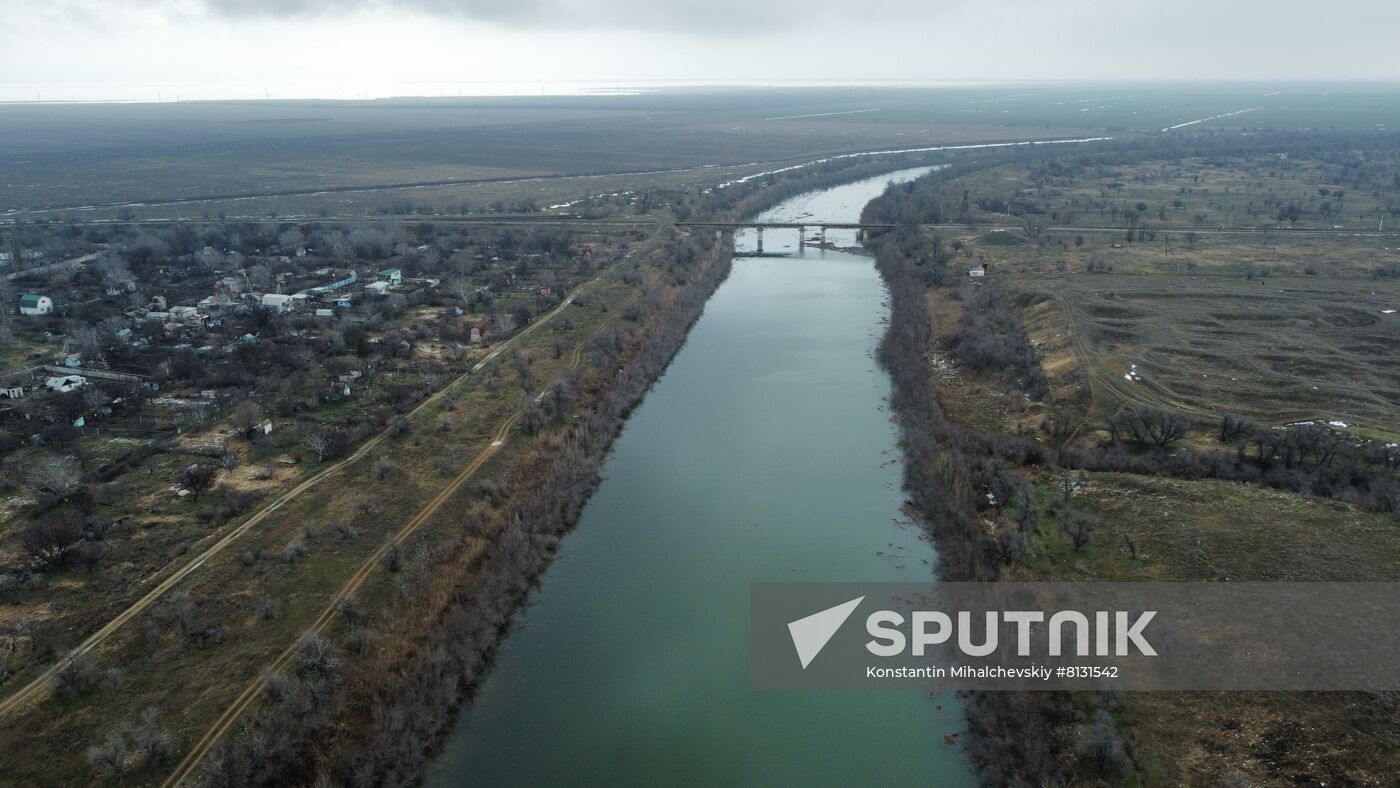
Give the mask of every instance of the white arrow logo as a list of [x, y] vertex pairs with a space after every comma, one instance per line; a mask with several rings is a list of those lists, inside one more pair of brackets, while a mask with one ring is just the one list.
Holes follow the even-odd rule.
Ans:
[[804, 671], [863, 600], [863, 596], [789, 623], [788, 628]]

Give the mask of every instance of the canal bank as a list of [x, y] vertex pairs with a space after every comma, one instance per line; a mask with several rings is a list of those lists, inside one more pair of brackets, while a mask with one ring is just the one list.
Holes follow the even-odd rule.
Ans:
[[[757, 580], [925, 580], [936, 558], [918, 527], [904, 520], [896, 433], [886, 406], [891, 384], [873, 357], [887, 318], [886, 293], [870, 258], [813, 248], [791, 258], [743, 258], [754, 239], [741, 233], [732, 273], [711, 298], [683, 347], [615, 441], [600, 484], [496, 656], [494, 665], [427, 778], [432, 785], [697, 783], [970, 784], [972, 780], [954, 745], [962, 720], [955, 699], [903, 693], [760, 693], [749, 690], [747, 672], [748, 585]], [[891, 177], [915, 177], [923, 168], [798, 196], [757, 218], [769, 221], [852, 221]], [[766, 251], [797, 247], [795, 232], [766, 238]], [[855, 243], [831, 234], [837, 246]]]

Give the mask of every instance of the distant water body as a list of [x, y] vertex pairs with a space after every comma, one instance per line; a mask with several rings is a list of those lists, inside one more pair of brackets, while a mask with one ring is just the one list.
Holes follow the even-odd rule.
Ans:
[[[602, 472], [604, 479], [499, 652], [495, 664], [428, 777], [428, 785], [970, 785], [974, 782], [957, 746], [944, 744], [963, 724], [956, 698], [915, 692], [783, 693], [751, 691], [748, 678], [748, 589], [753, 580], [928, 580], [935, 550], [901, 514], [899, 451], [886, 403], [891, 384], [873, 356], [888, 315], [884, 286], [868, 257], [808, 248], [800, 258], [737, 257], [732, 275], [715, 293], [680, 353], [624, 427]], [[796, 197], [763, 216], [780, 223], [817, 219], [850, 223], [889, 180], [916, 177], [919, 168]], [[797, 232], [768, 231], [765, 251], [795, 251]], [[830, 231], [828, 242], [854, 244], [851, 231]], [[752, 250], [755, 238], [744, 234], [737, 245]]]
[[942, 81], [845, 81], [829, 82], [724, 80], [720, 81], [668, 81], [614, 82], [594, 81], [464, 82], [389, 82], [372, 84], [297, 82], [205, 82], [191, 83], [169, 82], [0, 83], [0, 103], [83, 103], [293, 99], [370, 100], [404, 97], [464, 97], [619, 95], [635, 95], [649, 92], [723, 88], [854, 87], [932, 87], [993, 86], [1011, 83]]

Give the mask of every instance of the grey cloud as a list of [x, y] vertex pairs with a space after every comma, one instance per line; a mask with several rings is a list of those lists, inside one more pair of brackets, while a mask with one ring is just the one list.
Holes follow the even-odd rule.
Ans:
[[875, 11], [926, 16], [931, 4], [908, 0], [871, 0], [858, 4], [838, 0], [202, 0], [207, 10], [228, 17], [321, 17], [367, 11], [405, 12], [495, 23], [520, 28], [561, 29], [620, 29], [743, 34], [791, 28], [837, 16], [863, 17]]

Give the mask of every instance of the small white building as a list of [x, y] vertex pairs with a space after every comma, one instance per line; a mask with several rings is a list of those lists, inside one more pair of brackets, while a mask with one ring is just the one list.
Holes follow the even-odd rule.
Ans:
[[192, 322], [198, 319], [198, 308], [190, 306], [175, 306], [170, 308], [169, 312], [172, 319], [179, 322]]
[[18, 399], [24, 396], [24, 389], [20, 386], [8, 386], [0, 390], [0, 398], [9, 399]]
[[386, 281], [378, 281], [366, 285], [365, 290], [367, 294], [380, 296], [387, 295], [393, 285]]
[[272, 310], [281, 313], [286, 313], [292, 311], [295, 303], [292, 295], [276, 294], [265, 294], [261, 297], [260, 304], [263, 308]]
[[968, 276], [976, 278], [984, 277], [986, 273], [986, 269], [981, 265], [968, 269]]
[[19, 305], [20, 313], [24, 315], [35, 316], [52, 314], [54, 305], [52, 300], [47, 296], [31, 293], [21, 294]]
[[49, 390], [61, 393], [70, 392], [83, 387], [87, 382], [86, 378], [80, 375], [66, 375], [47, 378], [46, 386]]
[[317, 308], [315, 311], [315, 316], [325, 318], [333, 317], [334, 313], [334, 310], [327, 308]]

